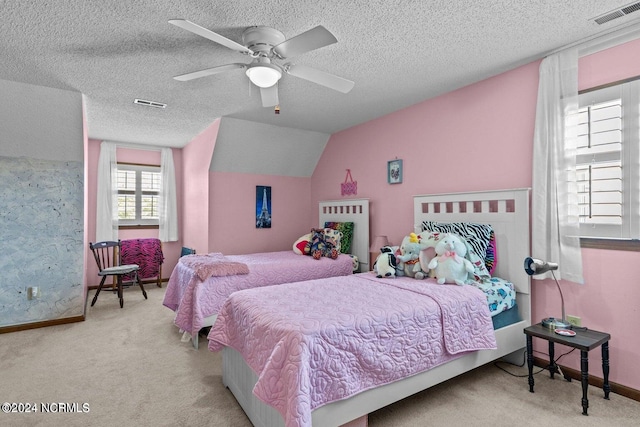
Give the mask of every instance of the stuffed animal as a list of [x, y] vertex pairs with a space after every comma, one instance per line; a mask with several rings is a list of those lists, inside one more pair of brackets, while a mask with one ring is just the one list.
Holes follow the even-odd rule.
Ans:
[[404, 263], [397, 258], [401, 255], [400, 248], [400, 246], [391, 246], [392, 251], [394, 256], [396, 260], [395, 276], [397, 277], [401, 277], [405, 276], [404, 267]]
[[426, 249], [425, 245], [420, 243], [420, 241], [415, 233], [410, 233], [410, 235], [404, 238], [400, 247], [400, 254], [396, 258], [402, 263], [404, 274], [407, 276], [421, 280], [426, 277], [426, 276], [419, 262], [419, 255], [422, 250]]
[[[321, 230], [324, 232], [324, 242], [330, 241], [333, 243], [338, 253], [341, 253], [341, 240], [344, 234], [340, 231], [329, 228], [325, 228]], [[301, 255], [311, 255], [307, 252], [304, 252], [312, 238], [314, 232], [308, 233], [302, 236], [295, 241], [292, 248], [294, 253]], [[317, 231], [321, 229], [312, 229]]]
[[330, 228], [324, 228], [325, 241], [327, 241], [331, 240], [335, 246], [335, 247], [338, 252], [338, 253], [342, 253], [341, 248], [341, 242], [343, 235], [341, 231]]
[[435, 278], [439, 284], [450, 283], [454, 283], [458, 285], [464, 285], [468, 277], [469, 273], [473, 273], [474, 269], [473, 264], [464, 256], [468, 253], [466, 246], [459, 236], [451, 233], [447, 233], [441, 237], [435, 247], [436, 256], [428, 263], [428, 268], [433, 270]]
[[318, 260], [322, 257], [328, 257], [334, 259], [338, 258], [338, 250], [336, 249], [335, 242], [331, 239], [327, 239], [324, 233], [324, 229], [311, 229], [311, 238], [306, 247], [304, 253], [313, 256], [313, 258]]
[[374, 264], [374, 267], [378, 278], [386, 277], [391, 278], [396, 277], [396, 268], [397, 266], [396, 257], [393, 252], [393, 250], [390, 246], [386, 246], [381, 248], [381, 252], [378, 256]]
[[312, 236], [312, 233], [307, 233], [299, 238], [295, 241], [292, 248], [294, 253], [298, 254], [299, 255], [305, 255], [305, 249]]

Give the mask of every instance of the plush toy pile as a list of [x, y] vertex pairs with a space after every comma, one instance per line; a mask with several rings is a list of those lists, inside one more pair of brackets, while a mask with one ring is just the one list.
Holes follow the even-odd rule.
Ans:
[[383, 256], [390, 257], [384, 253], [380, 254], [374, 266], [378, 277], [408, 276], [419, 280], [428, 277], [434, 277], [439, 284], [448, 283], [462, 285], [469, 283], [482, 277], [490, 277], [489, 273], [479, 267], [483, 260], [478, 259], [477, 264], [475, 262], [476, 256], [466, 240], [454, 233], [448, 233], [424, 231], [419, 234], [412, 233], [404, 237], [400, 246], [390, 248], [389, 252], [394, 253], [397, 263], [395, 274], [391, 274], [391, 267]]
[[322, 257], [328, 257], [334, 259], [338, 258], [339, 252], [337, 248], [336, 240], [332, 233], [325, 234], [325, 229], [311, 229], [310, 238], [306, 244], [303, 253], [306, 255], [310, 255], [315, 259], [319, 259]]

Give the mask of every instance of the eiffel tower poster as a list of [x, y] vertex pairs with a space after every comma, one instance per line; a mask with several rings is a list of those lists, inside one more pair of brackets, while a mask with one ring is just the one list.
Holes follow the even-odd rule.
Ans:
[[256, 228], [271, 228], [271, 186], [256, 186]]

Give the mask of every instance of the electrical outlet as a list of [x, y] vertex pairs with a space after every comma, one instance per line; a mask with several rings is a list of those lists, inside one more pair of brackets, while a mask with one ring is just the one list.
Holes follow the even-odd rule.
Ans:
[[566, 320], [572, 325], [576, 327], [581, 327], [581, 318], [576, 316], [568, 315]]
[[30, 300], [35, 299], [40, 297], [40, 288], [38, 287], [28, 287], [27, 290], [27, 296], [28, 300]]

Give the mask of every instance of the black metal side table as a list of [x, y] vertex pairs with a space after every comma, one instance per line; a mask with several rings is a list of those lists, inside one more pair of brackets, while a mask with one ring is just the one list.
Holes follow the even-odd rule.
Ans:
[[[548, 341], [549, 345], [549, 356], [550, 360], [549, 369], [551, 378], [554, 378], [554, 374], [558, 372], [558, 367], [554, 359], [554, 342], [581, 350], [581, 369], [582, 401], [583, 415], [588, 415], [588, 400], [587, 396], [588, 384], [588, 352], [601, 345], [603, 377], [603, 384], [604, 398], [609, 400], [610, 387], [608, 378], [609, 374], [609, 348], [608, 343], [610, 339], [610, 334], [586, 329], [575, 329], [576, 335], [572, 337], [564, 336], [555, 333], [554, 330], [546, 328], [539, 323], [523, 329], [526, 335], [527, 355], [527, 361], [529, 374], [528, 379], [530, 392], [534, 393], [533, 364], [533, 351], [532, 338], [537, 337]], [[565, 379], [570, 380], [568, 376], [565, 375]]]

